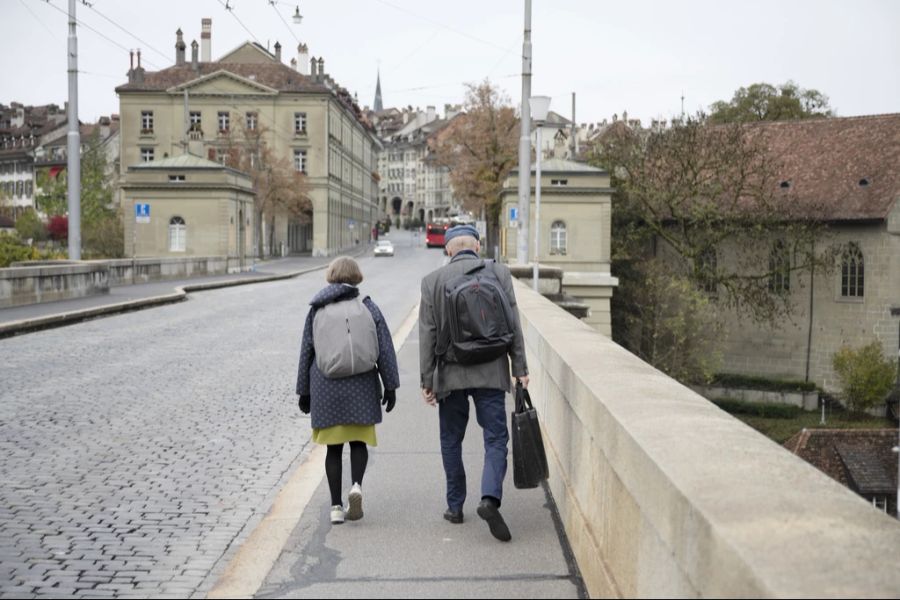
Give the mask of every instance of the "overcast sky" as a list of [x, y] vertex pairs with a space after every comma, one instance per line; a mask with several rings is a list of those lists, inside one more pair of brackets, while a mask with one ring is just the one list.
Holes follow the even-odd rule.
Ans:
[[[533, 0], [534, 93], [553, 97], [552, 109], [570, 116], [572, 91], [577, 93], [577, 121], [595, 122], [627, 109], [630, 118], [672, 117], [680, 112], [682, 91], [687, 112], [707, 107], [718, 99], [729, 99], [737, 88], [757, 82], [782, 83], [788, 80], [826, 93], [839, 116], [900, 112], [900, 2], [893, 0], [683, 1]], [[78, 4], [78, 18], [110, 39], [79, 25], [80, 117], [84, 122], [119, 111], [114, 87], [126, 81], [129, 48], [143, 48], [144, 66], [151, 71], [174, 64], [175, 29], [182, 28], [187, 45], [200, 37], [201, 17], [212, 17], [212, 54], [215, 59], [254, 35], [263, 45], [281, 42], [286, 63], [295, 52], [298, 39], [309, 44], [311, 55], [325, 57], [326, 70], [338, 83], [359, 94], [360, 105], [372, 105], [379, 64], [385, 106], [438, 106], [462, 101], [465, 83], [491, 78], [519, 103], [524, 0], [463, 0], [436, 2], [424, 0], [302, 0], [303, 23], [295, 26], [290, 19], [298, 2], [259, 0], [227, 0], [233, 11], [225, 10], [225, 0], [93, 0], [93, 7]], [[66, 102], [66, 0], [0, 0], [5, 28], [0, 39], [0, 101], [33, 104]]]

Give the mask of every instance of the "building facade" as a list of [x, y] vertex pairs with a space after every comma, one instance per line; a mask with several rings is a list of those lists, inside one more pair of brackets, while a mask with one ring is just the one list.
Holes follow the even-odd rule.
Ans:
[[[192, 57], [188, 61], [180, 29], [176, 37], [175, 65], [157, 72], [146, 72], [138, 61], [129, 71], [129, 82], [115, 89], [120, 97], [122, 129], [120, 171], [127, 181], [127, 168], [141, 163], [189, 153], [224, 163], [229, 145], [246, 130], [258, 130], [273, 155], [287, 161], [306, 177], [313, 214], [298, 217], [281, 211], [259, 216], [267, 221], [274, 216], [273, 237], [258, 245], [282, 254], [308, 252], [318, 256], [328, 256], [369, 241], [376, 215], [378, 138], [349, 93], [326, 74], [324, 58], [308, 58], [308, 48], [301, 44], [290, 66], [283, 64], [280, 44], [276, 44], [274, 54], [255, 43], [245, 42], [216, 61], [199, 59], [196, 41], [192, 44]], [[204, 44], [211, 44], [211, 23], [204, 22]], [[257, 235], [266, 237], [269, 228], [262, 228]]]
[[459, 113], [459, 108], [445, 104], [445, 115], [441, 119], [431, 105], [424, 111], [416, 109], [389, 109], [371, 114], [371, 118], [382, 141], [384, 149], [379, 159], [379, 205], [381, 212], [396, 221], [405, 222], [413, 220], [427, 223], [460, 213], [460, 203], [455, 197], [450, 181], [448, 168], [440, 164], [436, 157], [436, 138]]

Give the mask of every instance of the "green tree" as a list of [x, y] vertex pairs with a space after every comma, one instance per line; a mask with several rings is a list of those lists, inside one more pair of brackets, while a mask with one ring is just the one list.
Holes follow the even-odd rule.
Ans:
[[[113, 193], [108, 170], [108, 163], [98, 127], [86, 138], [80, 161], [81, 175], [81, 197], [80, 202], [82, 227], [84, 234], [82, 238], [84, 255], [96, 258], [113, 258], [122, 256], [124, 252], [124, 236], [121, 216], [113, 205]], [[41, 191], [36, 197], [37, 208], [49, 216], [66, 215], [68, 211], [67, 188], [67, 178], [64, 172], [51, 176], [48, 169], [44, 169], [37, 175], [38, 185]]]
[[833, 355], [832, 363], [841, 385], [842, 397], [853, 411], [864, 411], [874, 407], [883, 402], [893, 386], [896, 363], [884, 356], [880, 342], [874, 342], [855, 350], [844, 346]]
[[46, 226], [34, 210], [29, 208], [25, 212], [21, 214], [16, 222], [16, 229], [19, 236], [22, 240], [32, 240], [32, 242], [43, 241], [47, 239], [48, 235]]
[[739, 123], [746, 122], [791, 120], [833, 116], [828, 97], [817, 90], [800, 88], [796, 83], [789, 81], [776, 87], [767, 83], [755, 83], [746, 88], [742, 87], [736, 91], [731, 101], [717, 101], [711, 105], [709, 119], [711, 123]]

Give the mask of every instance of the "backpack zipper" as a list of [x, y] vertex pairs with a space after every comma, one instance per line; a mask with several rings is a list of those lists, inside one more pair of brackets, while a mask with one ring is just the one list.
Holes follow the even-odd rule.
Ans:
[[347, 332], [349, 343], [350, 353], [351, 371], [352, 375], [355, 371], [355, 359], [353, 349], [353, 342], [349, 319], [349, 308], [345, 302], [345, 320], [347, 328]]

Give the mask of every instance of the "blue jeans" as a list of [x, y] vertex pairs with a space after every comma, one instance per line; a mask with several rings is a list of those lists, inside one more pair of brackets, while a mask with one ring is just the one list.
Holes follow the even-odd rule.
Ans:
[[468, 389], [454, 391], [439, 403], [440, 434], [442, 457], [447, 483], [447, 505], [451, 510], [461, 510], [466, 498], [466, 478], [462, 455], [462, 443], [469, 419], [469, 404], [468, 397], [472, 396], [475, 406], [477, 423], [483, 428], [485, 454], [481, 488], [482, 496], [495, 498], [499, 502], [502, 498], [502, 488], [507, 468], [507, 448], [509, 437], [507, 425], [504, 391], [491, 389]]

